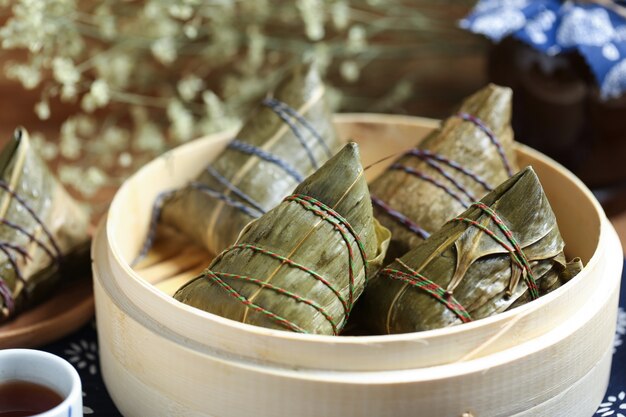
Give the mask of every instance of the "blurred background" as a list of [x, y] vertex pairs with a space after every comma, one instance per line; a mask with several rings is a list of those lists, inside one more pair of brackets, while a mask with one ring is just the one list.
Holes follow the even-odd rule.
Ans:
[[[607, 98], [587, 49], [577, 47], [575, 29], [567, 42], [559, 33], [568, 34], [566, 24], [571, 20], [610, 58], [612, 45], [621, 61], [622, 43], [626, 43], [626, 10], [622, 2], [607, 0], [590, 1], [526, 0], [298, 0], [291, 2], [264, 0], [163, 1], [159, 0], [7, 0], [2, 2], [0, 74], [0, 138], [8, 138], [15, 127], [22, 124], [30, 131], [39, 150], [70, 190], [98, 213], [103, 211], [119, 183], [143, 164], [168, 149], [196, 137], [237, 126], [250, 108], [281, 76], [285, 68], [304, 59], [314, 58], [327, 77], [337, 111], [409, 114], [437, 118], [446, 117], [463, 98], [490, 81], [513, 87], [515, 94], [513, 122], [517, 138], [559, 160], [583, 179], [595, 192], [622, 233], [626, 236], [626, 97], [616, 93]], [[603, 13], [609, 16], [610, 37], [603, 26]]]

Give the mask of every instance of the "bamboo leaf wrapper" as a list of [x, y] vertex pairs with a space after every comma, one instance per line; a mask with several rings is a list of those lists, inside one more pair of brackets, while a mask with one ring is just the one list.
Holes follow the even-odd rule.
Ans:
[[457, 113], [445, 120], [440, 128], [433, 132], [420, 144], [397, 160], [379, 177], [370, 185], [376, 217], [383, 225], [391, 230], [393, 236], [388, 255], [388, 260], [402, 255], [439, 228], [448, 220], [468, 207], [517, 171], [513, 146], [513, 134], [510, 126], [511, 110], [511, 89], [490, 84], [465, 100]]
[[52, 175], [44, 163], [32, 149], [26, 130], [18, 129], [0, 155], [0, 168], [2, 177], [0, 181], [0, 265], [2, 271], [0, 278], [0, 322], [9, 319], [48, 296], [72, 272], [64, 269], [72, 257], [82, 255], [88, 259], [88, 215], [67, 193]]
[[326, 101], [326, 90], [315, 67], [309, 65], [296, 68], [290, 76], [279, 85], [274, 95], [265, 99], [262, 106], [256, 111], [225, 150], [198, 178], [183, 189], [165, 195], [160, 212], [160, 221], [178, 229], [213, 253], [217, 253], [233, 243], [245, 225], [274, 207], [286, 196], [307, 176], [318, 168], [340, 149], [340, 144], [332, 124], [331, 113]]
[[554, 214], [533, 170], [528, 167], [499, 186], [456, 218], [448, 222], [428, 239], [383, 269], [371, 283], [363, 299], [363, 312], [377, 333], [401, 333], [440, 328], [486, 317], [529, 301], [554, 289], [577, 273], [582, 268], [579, 260], [566, 265], [563, 249], [564, 243], [560, 235]]
[[181, 288], [174, 296], [177, 300], [215, 314], [243, 322], [271, 328], [307, 333], [338, 334], [345, 324], [353, 304], [362, 292], [367, 278], [366, 273], [374, 274], [381, 265], [389, 238], [389, 232], [377, 224], [373, 217], [368, 189], [360, 162], [357, 144], [351, 143], [296, 188], [293, 194], [245, 229], [236, 244], [220, 254], [203, 274]]

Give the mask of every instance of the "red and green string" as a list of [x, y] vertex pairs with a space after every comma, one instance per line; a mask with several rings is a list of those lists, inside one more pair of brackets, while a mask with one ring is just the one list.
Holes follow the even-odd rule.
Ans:
[[205, 271], [205, 277], [213, 281], [222, 288], [231, 296], [249, 308], [262, 314], [286, 328], [294, 332], [307, 333], [305, 329], [290, 320], [262, 307], [243, 295], [223, 280], [230, 279], [253, 284], [265, 289], [272, 291], [312, 307], [322, 315], [330, 324], [335, 335], [341, 331], [349, 316], [355, 300], [355, 253], [352, 247], [353, 243], [357, 245], [361, 258], [365, 277], [367, 277], [367, 259], [364, 246], [360, 238], [346, 219], [334, 210], [318, 200], [312, 197], [304, 195], [290, 195], [284, 201], [297, 203], [304, 209], [314, 214], [332, 226], [334, 230], [338, 232], [345, 243], [348, 253], [349, 279], [348, 300], [329, 281], [316, 271], [304, 265], [268, 249], [253, 244], [243, 243], [236, 244], [228, 248], [219, 255], [216, 260], [220, 259], [230, 252], [237, 250], [249, 250], [273, 258], [290, 267], [301, 270], [320, 282], [335, 295], [343, 307], [346, 318], [340, 323], [325, 309], [314, 301], [265, 281], [244, 275], [213, 271]]

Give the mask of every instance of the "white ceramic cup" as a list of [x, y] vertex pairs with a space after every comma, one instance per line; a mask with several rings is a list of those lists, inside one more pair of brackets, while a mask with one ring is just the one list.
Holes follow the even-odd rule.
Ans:
[[0, 351], [0, 384], [9, 381], [18, 380], [40, 384], [52, 389], [63, 397], [62, 403], [52, 409], [36, 415], [36, 417], [82, 417], [82, 391], [80, 377], [72, 365], [58, 356], [43, 351], [27, 349], [8, 349]]

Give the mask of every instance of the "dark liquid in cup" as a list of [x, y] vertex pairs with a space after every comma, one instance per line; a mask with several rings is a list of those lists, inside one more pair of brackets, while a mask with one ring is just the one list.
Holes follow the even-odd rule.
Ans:
[[49, 410], [60, 404], [63, 400], [62, 396], [53, 390], [45, 386], [30, 382], [22, 381], [10, 381], [8, 382], [0, 383], [0, 417], [25, 417], [35, 415]]

